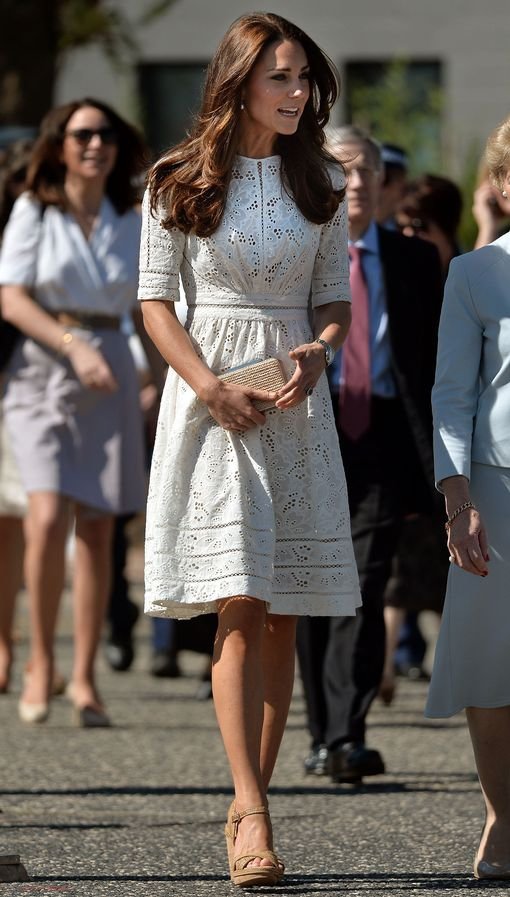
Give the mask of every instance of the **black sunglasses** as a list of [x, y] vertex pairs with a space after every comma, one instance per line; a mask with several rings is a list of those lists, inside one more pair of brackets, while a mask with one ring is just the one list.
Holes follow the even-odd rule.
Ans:
[[428, 227], [428, 223], [425, 219], [417, 218], [411, 218], [405, 222], [397, 222], [398, 229], [402, 232], [409, 229], [414, 231], [414, 233], [427, 233], [429, 228]]
[[64, 136], [71, 136], [81, 145], [88, 145], [94, 136], [100, 137], [102, 143], [106, 145], [115, 145], [117, 142], [117, 134], [114, 128], [110, 126], [107, 126], [95, 129], [81, 128], [66, 131]]

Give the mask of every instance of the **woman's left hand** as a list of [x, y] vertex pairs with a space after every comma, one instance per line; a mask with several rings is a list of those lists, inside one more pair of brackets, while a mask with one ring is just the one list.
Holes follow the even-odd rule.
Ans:
[[279, 397], [275, 404], [281, 411], [297, 406], [306, 400], [310, 396], [326, 366], [324, 347], [319, 343], [313, 342], [297, 347], [289, 352], [289, 357], [296, 362], [296, 368], [292, 376], [285, 386], [279, 392]]
[[479, 513], [476, 508], [468, 508], [452, 521], [448, 531], [448, 548], [451, 561], [464, 570], [472, 574], [484, 577], [488, 575], [488, 565], [489, 559], [487, 534]]

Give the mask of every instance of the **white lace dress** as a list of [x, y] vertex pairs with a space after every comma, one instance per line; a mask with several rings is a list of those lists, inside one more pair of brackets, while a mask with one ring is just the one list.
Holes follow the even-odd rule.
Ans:
[[[266, 412], [266, 424], [239, 436], [218, 426], [187, 383], [170, 369], [162, 398], [149, 487], [146, 539], [146, 612], [154, 616], [185, 618], [216, 611], [216, 600], [243, 594], [266, 601], [270, 613], [308, 615], [352, 615], [361, 601], [351, 538], [346, 486], [326, 376], [322, 376], [311, 398], [292, 410]], [[314, 225], [305, 219], [281, 186], [279, 156], [257, 160], [237, 156], [222, 224], [209, 239], [164, 229], [148, 212], [148, 199], [144, 200], [139, 298], [178, 301], [180, 273], [189, 306], [186, 326], [198, 353], [216, 374], [251, 361], [278, 356], [290, 377], [294, 366], [287, 351], [313, 339], [308, 309], [339, 300], [350, 301], [345, 203], [326, 225]], [[332, 177], [339, 183], [343, 175], [335, 169]]]

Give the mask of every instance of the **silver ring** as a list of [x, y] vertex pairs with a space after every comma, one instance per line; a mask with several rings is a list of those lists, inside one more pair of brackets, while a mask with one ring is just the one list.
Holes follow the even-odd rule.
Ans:
[[313, 394], [313, 387], [310, 386], [304, 389], [304, 391], [306, 396], [309, 397]]

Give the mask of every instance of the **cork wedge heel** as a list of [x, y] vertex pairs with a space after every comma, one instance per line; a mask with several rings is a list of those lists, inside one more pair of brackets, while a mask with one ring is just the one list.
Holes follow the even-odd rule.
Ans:
[[[253, 807], [240, 812], [235, 809], [235, 802], [232, 803], [229, 809], [225, 831], [231, 880], [237, 886], [242, 887], [261, 886], [268, 885], [272, 886], [280, 882], [284, 873], [284, 864], [273, 850], [263, 849], [251, 851], [247, 853], [235, 854], [235, 845], [239, 824], [243, 818], [252, 815], [262, 814], [270, 818], [268, 809], [264, 806]], [[256, 859], [267, 859], [271, 861], [271, 866], [252, 866], [248, 865]]]

